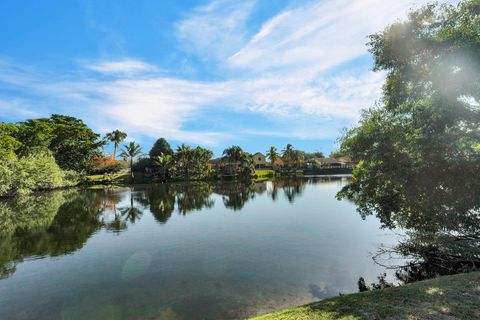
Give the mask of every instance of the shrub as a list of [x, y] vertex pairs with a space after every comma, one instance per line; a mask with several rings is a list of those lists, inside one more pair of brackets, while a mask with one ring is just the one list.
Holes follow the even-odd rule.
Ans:
[[20, 158], [14, 164], [13, 188], [15, 189], [15, 194], [25, 194], [37, 190], [46, 190], [56, 188], [63, 185], [63, 172], [55, 161], [50, 152], [36, 152]]
[[13, 183], [13, 160], [4, 160], [3, 158], [1, 162], [0, 160], [0, 196], [4, 196], [5, 195], [9, 192], [12, 187]]
[[75, 186], [86, 180], [86, 176], [84, 172], [77, 172], [73, 170], [64, 170], [63, 173], [63, 186], [67, 187], [68, 186]]
[[69, 171], [65, 172], [61, 170], [50, 152], [46, 151], [37, 151], [26, 156], [18, 158], [14, 157], [6, 161], [0, 162], [0, 197], [5, 196], [25, 195], [33, 191], [46, 190], [77, 184], [78, 174]]
[[127, 165], [125, 161], [121, 161], [114, 159], [111, 157], [99, 156], [101, 157], [95, 157], [92, 161], [90, 165], [90, 173], [95, 174], [116, 173], [121, 171], [127, 168]]
[[140, 158], [133, 164], [133, 168], [132, 168], [134, 172], [145, 172], [147, 168], [153, 168], [154, 166], [152, 159], [148, 158]]

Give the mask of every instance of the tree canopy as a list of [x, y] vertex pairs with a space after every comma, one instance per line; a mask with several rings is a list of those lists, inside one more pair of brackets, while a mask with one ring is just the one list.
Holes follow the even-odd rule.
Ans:
[[173, 156], [173, 151], [170, 145], [166, 139], [164, 138], [159, 138], [154, 144], [151, 149], [149, 153], [150, 158], [156, 158], [156, 157], [168, 155]]
[[386, 226], [420, 227], [437, 230], [479, 225], [478, 213], [480, 208], [480, 180], [476, 178], [480, 168], [480, 61], [480, 4], [476, 1], [464, 1], [458, 7], [430, 5], [411, 13], [407, 21], [393, 24], [382, 32], [371, 36], [370, 48], [375, 60], [375, 70], [388, 72], [381, 107], [365, 111], [358, 127], [347, 132], [342, 141], [342, 151], [357, 160], [361, 161], [353, 176], [353, 183], [343, 189], [339, 196], [355, 200], [362, 215], [377, 214]]
[[113, 159], [117, 160], [116, 159], [116, 153], [117, 149], [121, 142], [125, 140], [128, 134], [119, 130], [114, 130], [114, 131], [107, 133], [105, 137], [105, 140], [113, 143], [114, 145]]
[[99, 135], [91, 130], [83, 121], [73, 117], [58, 115], [53, 115], [49, 118], [44, 118], [29, 120], [17, 124], [18, 131], [14, 136], [20, 143], [17, 153], [22, 156], [34, 151], [43, 150], [50, 150], [59, 166], [65, 170], [74, 170], [79, 171], [86, 170], [92, 158], [98, 154], [98, 150], [102, 143], [98, 141]]
[[374, 56], [375, 70], [388, 72], [382, 99], [377, 107], [365, 111], [358, 127], [347, 131], [341, 140], [341, 151], [360, 163], [354, 171], [352, 183], [342, 189], [338, 197], [353, 200], [362, 216], [376, 214], [385, 228], [401, 227], [409, 229], [406, 239], [392, 251], [411, 257], [411, 261], [399, 275], [404, 280], [420, 279], [438, 274], [447, 274], [480, 266], [480, 180], [478, 176], [480, 172], [480, 10], [479, 1], [462, 1], [458, 7], [451, 6], [429, 5], [410, 14], [408, 21], [395, 23], [381, 32], [371, 36], [370, 49]]

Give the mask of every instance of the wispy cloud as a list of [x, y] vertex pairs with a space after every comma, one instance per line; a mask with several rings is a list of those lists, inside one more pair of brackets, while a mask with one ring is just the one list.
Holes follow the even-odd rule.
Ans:
[[94, 63], [90, 63], [86, 65], [87, 68], [100, 73], [109, 74], [130, 74], [151, 71], [157, 71], [156, 67], [146, 63], [139, 60], [127, 59], [122, 60], [114, 61], [105, 61]]
[[233, 0], [214, 0], [209, 3], [195, 9], [182, 20], [177, 23], [176, 27], [177, 35], [182, 47], [189, 51], [197, 54], [204, 58], [208, 58], [212, 57], [218, 59], [226, 58], [240, 48], [247, 42], [246, 35], [246, 29], [247, 21], [255, 5], [256, 0], [245, 0], [241, 1]]
[[[219, 82], [196, 81], [166, 76], [146, 62], [129, 58], [82, 64], [77, 76], [60, 78], [11, 63], [0, 63], [0, 89], [2, 84], [42, 96], [48, 96], [56, 103], [75, 107], [75, 111], [102, 131], [121, 128], [136, 136], [146, 135], [209, 145], [215, 145], [232, 137], [262, 135], [274, 137], [295, 137], [299, 139], [334, 139], [341, 128], [356, 121], [362, 108], [372, 106], [380, 96], [384, 75], [368, 71], [367, 35], [378, 31], [399, 18], [405, 17], [410, 8], [423, 4], [427, 1], [400, 0], [395, 2], [382, 0], [335, 0], [313, 1], [284, 11], [264, 23], [258, 32], [247, 38], [246, 25], [256, 1], [213, 0], [208, 4], [195, 9], [176, 25], [178, 39], [186, 49], [206, 59], [215, 58], [217, 68], [224, 70], [226, 80]], [[192, 123], [206, 114], [220, 112], [230, 114], [229, 130], [217, 131], [198, 126], [195, 130], [187, 128], [187, 123]], [[236, 122], [236, 114], [247, 114], [252, 117], [263, 117], [269, 120], [267, 128], [246, 124], [241, 125]], [[85, 69], [101, 73], [109, 77], [98, 77]], [[4, 103], [0, 110], [13, 106]]]
[[327, 0], [311, 2], [305, 5], [285, 11], [265, 23], [259, 32], [241, 49], [229, 58], [229, 62], [232, 67], [250, 69], [256, 72], [271, 71], [281, 69], [293, 70], [306, 69], [310, 75], [333, 67], [362, 55], [366, 53], [366, 47], [367, 35], [380, 30], [400, 17], [404, 17], [409, 9], [426, 1], [403, 0], [397, 1], [371, 0]]

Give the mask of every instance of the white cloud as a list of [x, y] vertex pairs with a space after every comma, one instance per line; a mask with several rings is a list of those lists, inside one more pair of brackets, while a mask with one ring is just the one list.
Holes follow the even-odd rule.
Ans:
[[156, 69], [155, 67], [144, 62], [137, 60], [127, 59], [122, 60], [114, 61], [106, 61], [95, 63], [87, 64], [87, 68], [100, 73], [109, 74], [131, 74], [135, 73], [151, 71], [155, 71]]
[[250, 69], [256, 72], [271, 71], [281, 69], [308, 69], [310, 74], [323, 71], [367, 53], [365, 44], [368, 35], [380, 30], [397, 19], [405, 16], [409, 9], [426, 1], [402, 0], [396, 1], [374, 0], [326, 0], [312, 2], [306, 5], [286, 11], [266, 22], [258, 33], [251, 39], [249, 43], [229, 58], [230, 67]]
[[195, 132], [184, 129], [183, 124], [187, 121], [196, 117], [206, 106], [229, 93], [229, 86], [224, 84], [218, 84], [195, 82], [167, 78], [153, 77], [148, 79], [124, 79], [106, 83], [96, 89], [97, 93], [101, 93], [104, 99], [100, 108], [105, 116], [121, 126], [125, 127], [134, 132], [139, 132], [154, 137], [164, 136], [178, 140], [184, 140], [194, 143], [201, 143], [213, 146], [224, 134], [217, 132]]
[[[140, 60], [128, 59], [87, 64], [86, 68], [112, 76], [106, 79], [76, 78], [62, 79], [26, 68], [7, 68], [0, 63], [0, 82], [25, 89], [40, 95], [49, 96], [75, 107], [79, 115], [102, 130], [120, 128], [136, 136], [146, 135], [208, 145], [215, 145], [233, 136], [269, 135], [305, 139], [335, 138], [342, 127], [358, 120], [361, 108], [370, 107], [380, 97], [384, 74], [371, 72], [364, 66], [351, 70], [345, 67], [346, 63], [368, 55], [365, 44], [367, 35], [379, 31], [399, 17], [405, 16], [408, 9], [427, 1], [343, 0], [329, 0], [309, 2], [305, 5], [287, 10], [267, 21], [257, 33], [247, 40], [245, 26], [256, 1], [215, 0], [198, 8], [177, 24], [178, 37], [188, 49], [204, 57], [216, 57], [219, 68], [226, 70], [226, 82], [203, 82], [167, 77], [158, 73], [155, 67]], [[200, 118], [203, 114], [212, 111], [243, 112], [255, 117], [260, 114], [270, 119], [269, 128], [239, 127], [233, 115], [227, 132], [201, 129], [189, 131], [186, 125]]]
[[218, 59], [225, 58], [233, 53], [244, 45], [246, 41], [246, 26], [247, 20], [254, 7], [256, 0], [214, 0], [206, 5], [198, 7], [184, 19], [178, 22], [176, 26], [176, 32], [182, 47], [197, 54], [205, 58], [213, 57]]

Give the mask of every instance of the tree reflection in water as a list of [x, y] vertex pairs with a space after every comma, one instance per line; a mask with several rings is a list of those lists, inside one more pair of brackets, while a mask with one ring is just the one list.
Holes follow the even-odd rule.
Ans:
[[35, 196], [24, 197], [15, 201], [8, 201], [0, 203], [0, 219], [2, 226], [0, 233], [0, 267], [1, 277], [7, 277], [14, 272], [16, 264], [31, 256], [55, 256], [71, 253], [81, 248], [95, 231], [105, 225], [101, 216], [105, 209], [113, 201], [122, 199], [117, 195], [103, 190], [82, 192], [72, 191], [65, 191], [53, 192]]
[[249, 200], [265, 193], [275, 202], [279, 191], [283, 191], [284, 196], [292, 203], [301, 195], [307, 183], [317, 183], [325, 180], [316, 178], [304, 179], [299, 178], [256, 183], [252, 182], [228, 181], [212, 183], [200, 182], [150, 185], [140, 185], [129, 188], [88, 190], [81, 191], [73, 190], [52, 192], [13, 200], [0, 202], [0, 278], [8, 277], [14, 273], [16, 265], [29, 257], [42, 257], [63, 255], [71, 253], [82, 248], [90, 237], [102, 228], [118, 234], [139, 221], [146, 211], [150, 211], [156, 221], [162, 224], [167, 223], [175, 210], [181, 216], [207, 208], [211, 208], [215, 205], [214, 194], [221, 196], [224, 207], [234, 211], [241, 210]]

